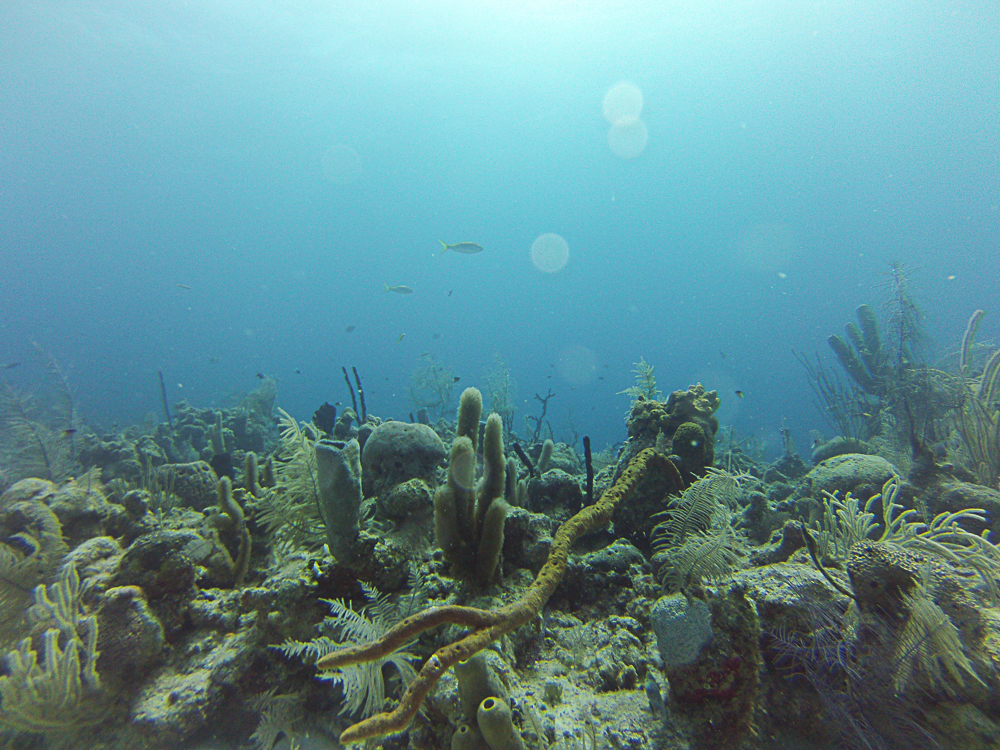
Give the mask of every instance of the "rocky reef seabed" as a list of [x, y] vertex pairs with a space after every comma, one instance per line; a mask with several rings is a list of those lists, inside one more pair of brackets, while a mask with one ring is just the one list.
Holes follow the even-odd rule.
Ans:
[[0, 649], [0, 733], [13, 748], [336, 748], [356, 741], [383, 748], [663, 748], [999, 748], [1000, 740], [1000, 612], [998, 602], [1000, 491], [977, 449], [996, 450], [997, 411], [988, 382], [997, 367], [967, 344], [958, 386], [967, 397], [949, 412], [920, 417], [921, 402], [906, 403], [914, 430], [899, 419], [913, 374], [879, 362], [877, 331], [866, 311], [853, 344], [831, 344], [864, 399], [867, 430], [817, 442], [813, 458], [804, 461], [788, 440], [784, 454], [772, 463], [720, 434], [718, 394], [697, 384], [660, 399], [648, 367], [633, 390], [625, 444], [600, 463], [557, 441], [519, 441], [499, 416], [484, 416], [479, 391], [465, 390], [455, 420], [390, 421], [350, 409], [301, 423], [274, 406], [274, 388], [259, 390], [231, 410], [177, 406], [170, 424], [106, 436], [81, 428], [70, 456], [40, 426], [0, 440]]

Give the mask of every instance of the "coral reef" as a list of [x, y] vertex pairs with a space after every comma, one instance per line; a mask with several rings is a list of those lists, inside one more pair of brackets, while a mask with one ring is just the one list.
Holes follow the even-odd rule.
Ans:
[[[523, 440], [513, 431], [513, 380], [501, 361], [487, 383], [494, 411], [485, 421], [480, 391], [466, 388], [453, 422], [426, 413], [446, 406], [456, 379], [437, 365], [423, 374], [435, 388], [417, 422], [382, 421], [354, 397], [354, 408], [323, 407], [304, 424], [275, 407], [273, 380], [234, 407], [207, 409], [177, 404], [171, 424], [99, 435], [83, 429], [68, 474], [40, 457], [53, 446], [40, 426], [19, 428], [26, 454], [5, 475], [17, 479], [0, 497], [0, 640], [7, 655], [0, 681], [0, 722], [20, 747], [46, 747], [93, 736], [104, 748], [190, 746], [207, 736], [223, 746], [283, 747], [313, 739], [379, 743], [386, 748], [621, 748], [765, 750], [774, 747], [986, 747], [1000, 729], [995, 718], [1000, 690], [1000, 556], [994, 543], [1000, 508], [991, 456], [1000, 357], [975, 340], [982, 312], [972, 316], [954, 365], [920, 363], [916, 319], [903, 290], [888, 325], [866, 307], [833, 348], [848, 381], [837, 388], [826, 370], [827, 408], [860, 409], [838, 437], [815, 442], [812, 465], [798, 455], [786, 430], [783, 454], [767, 464], [759, 445], [718, 428], [719, 395], [697, 383], [662, 400], [652, 367], [639, 360], [625, 442], [591, 457], [596, 476], [584, 476], [575, 430], [561, 443], [546, 418], [550, 390]], [[28, 420], [55, 429], [31, 405], [23, 401]], [[16, 449], [0, 435], [0, 461]], [[44, 478], [20, 477], [29, 466]]]

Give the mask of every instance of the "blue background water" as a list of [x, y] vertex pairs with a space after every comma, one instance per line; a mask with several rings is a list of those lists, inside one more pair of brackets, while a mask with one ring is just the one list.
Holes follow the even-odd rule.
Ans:
[[[723, 395], [721, 420], [776, 444], [783, 423], [800, 435], [820, 422], [803, 372], [789, 350], [822, 351], [860, 303], [881, 301], [890, 257], [911, 266], [939, 353], [954, 347], [973, 308], [989, 310], [980, 338], [1000, 333], [1000, 185], [1000, 6], [994, 3], [618, 2], [184, 2], [4, 2], [0, 8], [0, 359], [23, 364], [5, 373], [20, 387], [43, 377], [29, 346], [34, 339], [61, 360], [86, 418], [107, 425], [161, 414], [156, 370], [166, 374], [171, 399], [206, 405], [258, 384], [258, 371], [278, 378], [278, 404], [305, 420], [322, 400], [348, 400], [339, 367], [357, 365], [372, 412], [403, 419], [413, 410], [406, 388], [425, 351], [469, 384], [480, 385], [498, 353], [519, 383], [518, 425], [539, 406], [532, 396], [554, 390], [549, 412], [558, 437], [568, 434], [567, 416], [599, 446], [622, 440], [632, 364], [644, 356], [667, 392], [700, 380]], [[642, 89], [649, 141], [642, 155], [625, 161], [610, 152], [601, 99], [623, 79]], [[544, 232], [560, 233], [570, 245], [570, 263], [557, 274], [541, 274], [530, 262], [529, 247]], [[359, 172], [347, 185], [323, 173], [324, 154], [357, 153]], [[439, 254], [439, 240], [480, 242], [484, 254]], [[585, 346], [594, 366], [574, 371], [564, 350]], [[386, 294], [385, 284], [409, 284], [413, 295]]]

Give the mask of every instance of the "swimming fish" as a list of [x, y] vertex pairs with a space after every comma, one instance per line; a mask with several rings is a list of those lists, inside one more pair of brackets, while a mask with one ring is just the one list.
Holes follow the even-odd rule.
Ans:
[[405, 333], [401, 333], [398, 338], [396, 343], [400, 343], [402, 341], [406, 334]]
[[20, 362], [12, 362], [5, 364], [3, 367], [4, 370], [10, 370], [15, 368], [19, 366]]
[[441, 254], [450, 249], [457, 253], [466, 254], [473, 254], [484, 251], [484, 249], [481, 245], [470, 242], [462, 242], [451, 244], [446, 244], [443, 240], [439, 240], [443, 247]]
[[179, 288], [187, 290], [191, 290], [191, 287], [185, 284], [179, 283], [175, 285]]
[[460, 376], [454, 376], [453, 378], [453, 382], [456, 383], [460, 381]]
[[740, 398], [744, 398], [744, 392], [741, 390], [735, 390], [735, 395]]
[[432, 336], [433, 339], [439, 339], [441, 338], [441, 334], [439, 333], [434, 333]]
[[350, 325], [349, 325], [345, 328], [345, 332], [349, 333], [355, 330], [356, 326], [356, 325], [352, 324]]
[[414, 290], [404, 285], [399, 285], [391, 286], [384, 284], [386, 292], [392, 292], [400, 294], [412, 294]]

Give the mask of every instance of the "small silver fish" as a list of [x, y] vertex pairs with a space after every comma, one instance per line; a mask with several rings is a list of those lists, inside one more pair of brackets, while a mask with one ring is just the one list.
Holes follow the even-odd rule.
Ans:
[[472, 254], [481, 252], [485, 249], [478, 244], [470, 242], [462, 242], [451, 244], [446, 244], [443, 240], [439, 240], [443, 247], [441, 254], [450, 249], [451, 250], [463, 254]]
[[413, 290], [409, 287], [404, 285], [399, 285], [391, 286], [384, 284], [386, 292], [392, 292], [400, 294], [412, 294]]

